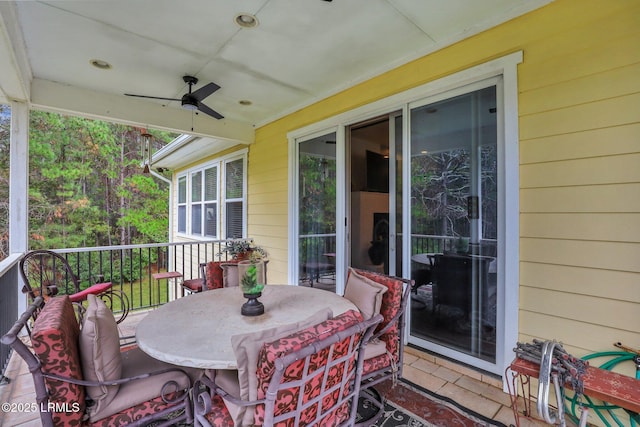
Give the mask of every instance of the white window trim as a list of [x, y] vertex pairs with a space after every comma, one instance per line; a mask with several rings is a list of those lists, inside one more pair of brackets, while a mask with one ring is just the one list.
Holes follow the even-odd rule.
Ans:
[[[502, 320], [505, 324], [503, 330], [501, 351], [496, 354], [496, 374], [504, 373], [513, 356], [512, 349], [518, 339], [519, 259], [519, 165], [517, 65], [523, 62], [523, 51], [518, 51], [467, 69], [323, 120], [288, 133], [289, 149], [289, 248], [289, 283], [296, 283], [297, 277], [297, 165], [297, 143], [313, 134], [337, 132], [338, 152], [343, 151], [344, 129], [350, 124], [378, 115], [401, 109], [407, 114], [407, 107], [410, 103], [487, 79], [502, 76], [503, 82], [497, 96], [504, 102], [497, 130], [505, 142], [498, 158], [503, 178], [500, 182], [498, 191], [505, 196], [498, 200], [499, 219], [498, 238], [502, 243], [498, 248], [498, 272], [502, 275], [504, 286], [498, 305], [504, 307], [505, 313]], [[337, 223], [341, 224], [345, 214], [345, 199], [338, 194], [337, 211]], [[404, 208], [403, 234], [408, 235], [410, 231], [410, 211]], [[410, 171], [405, 167], [403, 181], [410, 182]], [[411, 189], [405, 188], [405, 204], [409, 199]], [[410, 271], [409, 260], [405, 259], [404, 272]], [[404, 253], [410, 253], [408, 239], [403, 249]], [[507, 376], [503, 376], [503, 389], [507, 390]], [[407, 128], [403, 137], [407, 143]], [[337, 265], [337, 271], [342, 271]]]
[[[248, 176], [247, 171], [247, 158], [246, 153], [248, 150], [244, 149], [245, 154], [241, 156], [232, 156], [222, 159], [221, 164], [223, 168], [219, 169], [220, 176], [219, 180], [220, 184], [219, 191], [219, 222], [220, 224], [219, 235], [224, 236], [221, 238], [227, 238], [226, 233], [226, 211], [227, 203], [231, 201], [241, 201], [243, 206], [242, 231], [241, 238], [247, 238], [247, 180]], [[242, 198], [226, 198], [226, 164], [235, 161], [241, 158], [243, 161]]]
[[[225, 219], [226, 193], [224, 190], [226, 186], [225, 168], [227, 163], [241, 159], [243, 160], [243, 196], [241, 200], [243, 205], [242, 232], [242, 237], [246, 239], [247, 233], [247, 183], [248, 177], [247, 168], [248, 160], [247, 162], [248, 149], [245, 148], [214, 159], [182, 171], [176, 175], [176, 207], [186, 204], [186, 227], [187, 232], [178, 232], [178, 223], [176, 220], [176, 236], [186, 239], [198, 240], [225, 239], [226, 235]], [[204, 227], [201, 235], [195, 235], [190, 233], [191, 227], [191, 208], [192, 204], [191, 197], [191, 177], [193, 173], [202, 172], [204, 177], [204, 170], [217, 166], [217, 194], [216, 207], [217, 213], [216, 236], [204, 236]], [[184, 204], [178, 203], [179, 198], [179, 180], [186, 177], [186, 203]], [[202, 202], [204, 216], [204, 206], [207, 202]]]

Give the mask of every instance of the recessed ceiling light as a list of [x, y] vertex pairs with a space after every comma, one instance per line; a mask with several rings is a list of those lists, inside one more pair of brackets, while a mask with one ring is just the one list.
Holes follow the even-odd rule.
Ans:
[[257, 26], [258, 22], [257, 18], [253, 15], [244, 13], [242, 13], [237, 15], [234, 19], [235, 23], [241, 27], [244, 28], [253, 28]]
[[103, 70], [107, 70], [112, 68], [111, 64], [106, 61], [98, 59], [90, 59], [90, 64], [95, 67]]
[[239, 103], [240, 105], [247, 106], [252, 105], [252, 102], [249, 100], [240, 100]]

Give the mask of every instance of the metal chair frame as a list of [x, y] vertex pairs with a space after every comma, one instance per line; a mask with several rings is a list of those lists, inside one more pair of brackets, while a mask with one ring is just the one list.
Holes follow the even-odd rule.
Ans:
[[[106, 382], [81, 380], [43, 372], [43, 366], [40, 360], [32, 351], [30, 342], [26, 343], [19, 337], [23, 328], [29, 328], [29, 324], [35, 313], [43, 309], [45, 302], [43, 296], [37, 296], [29, 307], [20, 317], [6, 334], [0, 338], [0, 342], [11, 347], [18, 355], [24, 359], [32, 376], [34, 381], [37, 406], [40, 412], [40, 416], [43, 427], [54, 427], [54, 421], [49, 400], [49, 393], [46, 382], [47, 378], [85, 387], [90, 386], [107, 386], [126, 383], [172, 371], [177, 371], [189, 378], [188, 374], [180, 368], [162, 370]], [[191, 422], [193, 418], [191, 401], [189, 391], [175, 397], [169, 398], [168, 393], [174, 389], [174, 384], [166, 383], [159, 392], [165, 402], [176, 404], [150, 415], [145, 416], [128, 425], [133, 427], [140, 426], [145, 426], [155, 421], [154, 425], [161, 426], [169, 426], [181, 421]], [[66, 402], [70, 407], [75, 402]], [[64, 402], [53, 402], [60, 406]], [[176, 411], [183, 411], [179, 414], [175, 415]]]
[[[61, 292], [68, 293], [73, 302], [77, 302], [76, 307], [80, 318], [84, 310], [81, 303], [86, 300], [86, 294], [93, 294], [104, 300], [108, 307], [113, 307], [114, 301], [119, 301], [122, 312], [116, 319], [117, 323], [121, 323], [128, 315], [130, 307], [129, 300], [126, 294], [120, 290], [114, 290], [110, 282], [99, 284], [94, 284], [82, 290], [80, 286], [80, 280], [74, 273], [67, 260], [61, 255], [49, 250], [36, 250], [28, 252], [19, 262], [21, 276], [24, 282], [22, 292], [28, 294], [30, 301], [34, 301], [36, 297], [41, 295], [46, 299]], [[68, 284], [72, 284], [73, 288], [69, 289]], [[36, 311], [33, 316], [38, 316]], [[105, 290], [107, 284], [109, 288]]]
[[[325, 336], [299, 350], [287, 354], [275, 360], [275, 369], [268, 385], [264, 399], [252, 401], [245, 401], [233, 396], [215, 384], [215, 379], [204, 377], [199, 381], [208, 390], [200, 393], [195, 403], [195, 425], [210, 426], [205, 416], [211, 410], [212, 400], [217, 394], [237, 405], [245, 406], [265, 404], [264, 427], [270, 427], [280, 422], [298, 426], [302, 409], [316, 405], [320, 408], [308, 425], [317, 425], [327, 414], [345, 404], [349, 404], [349, 417], [336, 427], [355, 426], [364, 360], [364, 349], [376, 327], [382, 320], [382, 315], [377, 315], [372, 318], [356, 324], [344, 330]], [[286, 391], [292, 387], [301, 387], [309, 380], [322, 374], [322, 382], [319, 393], [306, 400], [300, 396], [296, 410], [275, 415], [280, 399], [286, 400], [291, 397]], [[333, 353], [336, 345], [359, 333], [362, 339], [353, 346], [353, 340], [348, 351], [337, 359], [330, 361], [319, 370], [313, 371], [308, 368], [318, 362], [318, 357], [326, 358]], [[340, 364], [354, 364], [353, 375], [349, 377], [345, 375], [338, 382], [328, 374]], [[291, 364], [304, 362], [304, 368], [299, 377], [294, 379], [284, 375]], [[323, 402], [328, 396], [339, 397], [331, 407], [326, 407]], [[193, 389], [199, 390], [198, 382]], [[345, 368], [344, 372], [350, 371]]]
[[381, 323], [382, 327], [371, 336], [369, 341], [376, 340], [397, 324], [399, 337], [398, 351], [399, 351], [397, 363], [393, 362], [393, 355], [389, 354], [391, 363], [377, 370], [362, 374], [361, 392], [360, 396], [367, 399], [375, 405], [378, 409], [377, 413], [371, 418], [365, 421], [365, 424], [376, 422], [383, 415], [384, 411], [384, 400], [381, 395], [374, 386], [386, 380], [391, 379], [395, 382], [402, 377], [405, 340], [406, 316], [407, 306], [410, 296], [411, 291], [415, 285], [414, 280], [398, 277], [385, 275], [380, 272], [375, 274], [393, 280], [397, 280], [403, 284], [402, 295], [399, 308], [395, 315], [387, 322], [383, 321]]

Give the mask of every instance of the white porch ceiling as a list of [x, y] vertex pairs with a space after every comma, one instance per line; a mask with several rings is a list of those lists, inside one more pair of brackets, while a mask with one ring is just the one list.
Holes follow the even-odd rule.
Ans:
[[[252, 142], [254, 128], [376, 75], [544, 5], [551, 0], [297, 0], [66, 0], [24, 1], [0, 1], [0, 102], [27, 101], [33, 108], [68, 112], [146, 127], [159, 128], [234, 141]], [[211, 81], [222, 87], [203, 102], [225, 116], [221, 121], [182, 109], [180, 103], [128, 97], [124, 93], [179, 98], [188, 90], [182, 78], [187, 73], [201, 80], [194, 90]], [[253, 14], [260, 24], [252, 29], [241, 28], [233, 20], [238, 13]], [[109, 70], [100, 70], [89, 64], [92, 59], [107, 61], [113, 67]], [[250, 100], [251, 106], [240, 105], [240, 100]]]

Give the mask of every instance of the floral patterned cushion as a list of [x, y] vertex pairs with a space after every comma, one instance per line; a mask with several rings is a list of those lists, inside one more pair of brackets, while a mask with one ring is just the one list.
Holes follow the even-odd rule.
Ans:
[[[234, 420], [220, 395], [216, 395], [212, 397], [211, 407], [211, 411], [206, 414], [206, 420], [210, 423], [211, 427], [229, 427], [234, 426]], [[104, 427], [108, 427], [106, 424]]]
[[[383, 321], [376, 327], [376, 332], [384, 328], [393, 318], [398, 312], [401, 306], [403, 291], [403, 282], [392, 277], [385, 275], [373, 272], [361, 270], [356, 270], [359, 274], [387, 287], [388, 291], [383, 294], [380, 313], [383, 317]], [[380, 339], [386, 343], [387, 349], [394, 357], [394, 362], [399, 362], [400, 348], [399, 326], [396, 322], [390, 329], [380, 336]], [[389, 356], [384, 354], [372, 359], [365, 361], [364, 372], [368, 373], [390, 364]]]
[[[287, 354], [301, 349], [336, 332], [344, 330], [362, 321], [362, 316], [357, 310], [350, 310], [336, 317], [297, 332], [272, 342], [264, 344], [259, 353], [257, 374], [258, 378], [258, 399], [265, 398], [267, 389], [275, 370], [275, 360]], [[301, 389], [305, 394], [303, 400], [306, 402], [320, 395], [323, 374], [314, 377], [306, 383], [278, 392], [275, 412], [275, 416], [296, 410], [298, 398]], [[320, 424], [328, 426], [336, 425], [349, 418], [349, 409], [347, 403], [327, 414]], [[304, 366], [304, 360], [300, 360], [287, 368], [284, 374], [283, 381], [293, 381], [299, 378]], [[326, 364], [329, 357], [329, 347], [311, 357], [310, 372]], [[353, 338], [349, 337], [334, 347], [331, 357], [335, 360], [346, 353]], [[301, 413], [300, 424], [305, 425], [309, 420], [313, 420], [318, 410], [317, 405], [310, 405]], [[265, 412], [265, 405], [257, 405], [255, 411], [255, 425], [263, 425]], [[337, 371], [329, 373], [329, 378], [338, 381], [342, 376], [345, 365], [340, 364], [333, 367]], [[322, 403], [325, 408], [334, 405], [340, 395], [335, 394], [324, 397]], [[282, 422], [275, 425], [289, 425], [289, 422]], [[355, 368], [355, 363], [350, 363], [351, 369]], [[330, 381], [327, 387], [334, 385]], [[336, 394], [341, 390], [337, 389]]]
[[[123, 411], [91, 423], [91, 427], [109, 427], [127, 425], [139, 420], [144, 416], [153, 415], [173, 405], [164, 402], [162, 397], [158, 397], [153, 399], [129, 408]], [[175, 397], [175, 394], [170, 394], [166, 397], [170, 399]]]
[[[34, 352], [42, 364], [41, 372], [74, 378], [79, 380], [83, 379], [78, 348], [79, 327], [69, 296], [61, 295], [50, 299], [45, 305], [34, 324], [31, 337]], [[81, 426], [85, 408], [85, 387], [51, 379], [45, 379], [49, 393], [49, 401], [56, 404], [56, 408], [68, 407], [70, 412], [56, 412], [52, 414], [55, 425], [74, 426]]]

